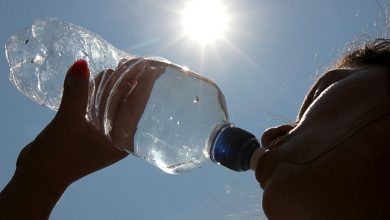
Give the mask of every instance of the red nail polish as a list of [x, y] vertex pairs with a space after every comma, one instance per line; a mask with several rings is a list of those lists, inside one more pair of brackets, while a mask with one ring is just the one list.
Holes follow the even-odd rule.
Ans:
[[71, 66], [70, 70], [70, 74], [84, 77], [85, 78], [89, 78], [89, 70], [87, 62], [85, 60], [79, 59]]

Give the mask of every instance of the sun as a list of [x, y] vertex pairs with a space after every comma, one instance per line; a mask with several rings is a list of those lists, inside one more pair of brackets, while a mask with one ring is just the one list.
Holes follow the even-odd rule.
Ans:
[[217, 0], [193, 0], [187, 4], [181, 13], [182, 23], [184, 34], [201, 44], [206, 44], [214, 42], [219, 39], [223, 38], [228, 27], [230, 19], [228, 14], [226, 10], [226, 6]]

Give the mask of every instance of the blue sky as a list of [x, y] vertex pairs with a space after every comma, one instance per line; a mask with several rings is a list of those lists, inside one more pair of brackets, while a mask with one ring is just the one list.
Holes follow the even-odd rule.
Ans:
[[[272, 0], [224, 0], [231, 17], [230, 29], [226, 33], [227, 41], [217, 41], [214, 45], [203, 48], [186, 38], [177, 39], [181, 32], [179, 11], [183, 8], [184, 0], [64, 0], [1, 0], [0, 5], [0, 42], [3, 46], [11, 34], [29, 25], [37, 17], [55, 17], [87, 28], [97, 33], [117, 47], [130, 53], [143, 56], [162, 56], [176, 63], [187, 66], [194, 71], [211, 78], [217, 83], [225, 94], [231, 121], [235, 124], [259, 136], [267, 127], [294, 121], [304, 95], [319, 73], [340, 54], [347, 43], [364, 35], [373, 37], [383, 30], [386, 0], [329, 0], [325, 1], [311, 0]], [[235, 220], [264, 218], [260, 204], [262, 192], [257, 183], [253, 172], [235, 173], [213, 163], [184, 175], [169, 175], [135, 157], [129, 157], [115, 165], [86, 177], [70, 186], [53, 211], [50, 219], [166, 219], [209, 220], [220, 219]], [[9, 69], [4, 54], [0, 60], [0, 121], [0, 188], [4, 187], [14, 172], [16, 159], [20, 150], [38, 134], [53, 117], [55, 113], [34, 103], [19, 93], [8, 80]]]

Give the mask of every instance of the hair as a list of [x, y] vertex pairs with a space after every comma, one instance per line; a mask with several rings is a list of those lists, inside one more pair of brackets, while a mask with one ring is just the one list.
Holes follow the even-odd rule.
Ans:
[[390, 67], [390, 39], [378, 38], [363, 44], [363, 46], [358, 47], [352, 51], [350, 47], [347, 51], [351, 51], [338, 60], [334, 66], [336, 68], [350, 67], [362, 65], [381, 65]]

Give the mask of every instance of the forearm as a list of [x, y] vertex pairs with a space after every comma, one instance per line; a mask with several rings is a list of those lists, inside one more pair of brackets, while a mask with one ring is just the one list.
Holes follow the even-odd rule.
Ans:
[[29, 219], [33, 220], [48, 219], [51, 212], [57, 202], [67, 187], [57, 184], [49, 183], [44, 179], [38, 178], [38, 179], [31, 175], [24, 174], [21, 172], [16, 171], [8, 185], [4, 188], [0, 194], [0, 219]]

